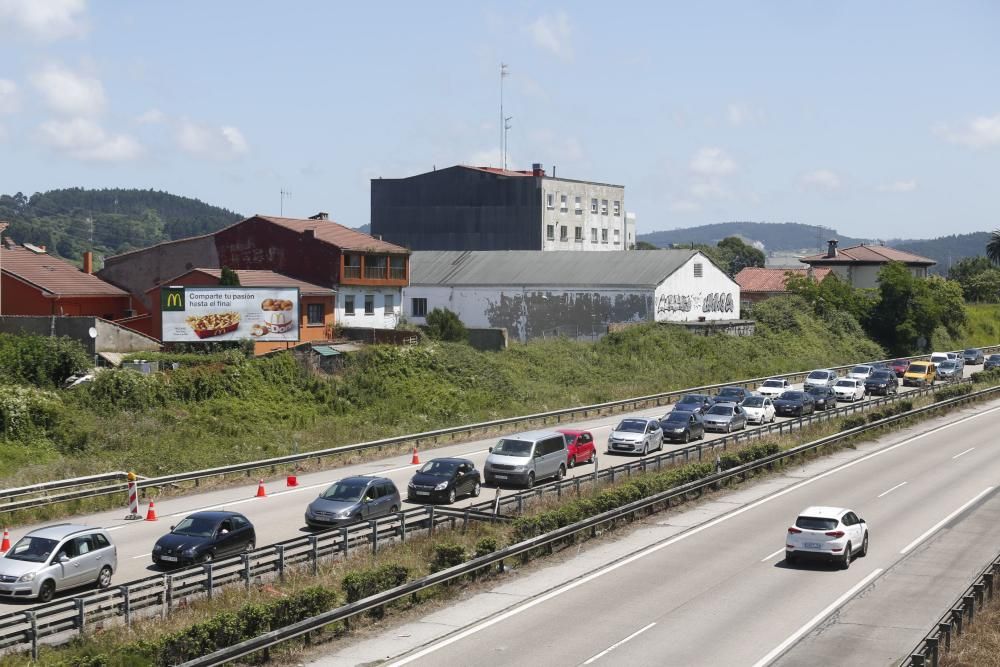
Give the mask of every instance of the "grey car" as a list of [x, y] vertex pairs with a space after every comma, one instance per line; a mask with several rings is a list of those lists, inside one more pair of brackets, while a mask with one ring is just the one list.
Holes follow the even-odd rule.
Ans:
[[954, 360], [948, 360], [940, 363], [937, 367], [937, 379], [948, 382], [954, 382], [959, 380], [963, 375], [961, 366]]
[[653, 450], [661, 450], [663, 446], [663, 432], [658, 420], [650, 418], [627, 418], [622, 420], [609, 435], [608, 446], [608, 453], [632, 453], [644, 455]]
[[992, 354], [984, 361], [984, 370], [990, 370], [996, 368], [1000, 368], [1000, 354]]
[[832, 387], [839, 378], [837, 372], [827, 369], [818, 369], [809, 373], [804, 382], [804, 389], [807, 390], [811, 387]]
[[723, 402], [725, 403], [717, 403], [704, 415], [704, 422], [706, 431], [712, 431], [729, 432], [746, 428], [747, 422], [746, 414], [742, 407], [735, 403]]
[[0, 600], [17, 598], [26, 599], [34, 598], [43, 603], [51, 601], [56, 592], [88, 585], [107, 588], [117, 567], [117, 550], [106, 530], [101, 528], [65, 523], [34, 530], [22, 537], [0, 560]]
[[537, 480], [549, 478], [562, 479], [566, 473], [568, 457], [568, 450], [565, 435], [556, 431], [533, 431], [510, 436], [500, 439], [495, 446], [491, 447], [483, 469], [485, 484], [516, 484], [531, 488]]
[[318, 498], [309, 504], [305, 513], [305, 521], [308, 526], [314, 528], [337, 527], [374, 519], [398, 512], [401, 506], [400, 494], [392, 481], [388, 478], [365, 476], [354, 476], [337, 481], [321, 493]]

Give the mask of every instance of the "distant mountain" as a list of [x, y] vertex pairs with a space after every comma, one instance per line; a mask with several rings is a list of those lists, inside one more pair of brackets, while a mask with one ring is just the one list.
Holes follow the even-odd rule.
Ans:
[[14, 195], [0, 195], [0, 219], [12, 223], [5, 234], [20, 244], [25, 242], [46, 246], [49, 251], [71, 260], [78, 260], [86, 249], [101, 255], [112, 255], [170, 240], [213, 232], [244, 218], [240, 214], [193, 199], [153, 190], [121, 189], [86, 190], [78, 187], [32, 194], [29, 198], [20, 192]]
[[370, 224], [366, 224], [359, 227], [355, 228], [357, 232], [358, 231], [366, 234], [370, 234], [371, 232], [371, 226]]
[[944, 276], [952, 264], [965, 257], [980, 256], [985, 255], [985, 248], [990, 239], [990, 232], [976, 232], [974, 233], [944, 236], [932, 239], [895, 239], [887, 241], [887, 245], [933, 259], [939, 263], [931, 270]]
[[713, 244], [729, 236], [738, 236], [749, 242], [758, 242], [763, 244], [765, 251], [817, 250], [826, 247], [826, 241], [832, 238], [837, 238], [841, 246], [853, 245], [866, 240], [840, 235], [834, 230], [818, 226], [791, 222], [779, 223], [749, 222], [725, 222], [672, 230], [661, 231], [637, 235], [637, 241], [645, 241], [661, 247], [673, 244], [686, 244], [690, 243]]

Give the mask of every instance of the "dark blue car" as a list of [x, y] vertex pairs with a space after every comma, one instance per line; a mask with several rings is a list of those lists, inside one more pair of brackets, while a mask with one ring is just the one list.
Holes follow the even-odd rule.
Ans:
[[171, 528], [171, 532], [159, 539], [153, 548], [152, 559], [156, 565], [171, 567], [210, 562], [215, 559], [237, 554], [251, 550], [255, 547], [255, 530], [249, 520], [242, 514], [226, 511], [202, 511], [190, 515]]

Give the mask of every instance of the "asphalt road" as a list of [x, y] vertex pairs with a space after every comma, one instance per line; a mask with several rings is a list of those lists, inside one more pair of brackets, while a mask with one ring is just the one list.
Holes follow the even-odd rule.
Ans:
[[[77, 517], [74, 522], [105, 527], [109, 530], [118, 548], [118, 569], [114, 576], [113, 585], [162, 572], [151, 563], [151, 549], [156, 540], [183, 517], [195, 511], [207, 509], [228, 509], [245, 514], [255, 526], [259, 547], [305, 534], [303, 514], [308, 503], [332, 482], [350, 475], [380, 475], [392, 479], [404, 498], [403, 509], [412, 505], [405, 500], [407, 483], [418, 466], [412, 465], [409, 454], [298, 476], [299, 486], [286, 489], [282, 479], [266, 483], [267, 498], [256, 498], [257, 480], [248, 479], [247, 485], [165, 499], [155, 503], [159, 521], [124, 521], [125, 510], [108, 511]], [[562, 428], [581, 428], [591, 430], [598, 448], [598, 464], [601, 469], [622, 463], [632, 457], [604, 454], [610, 430], [623, 418], [629, 416], [659, 417], [669, 410], [668, 406], [629, 414], [620, 414], [579, 422], [561, 424]], [[434, 457], [457, 456], [469, 458], [481, 469], [496, 438], [488, 438], [419, 452], [422, 463]], [[0, 604], [0, 614], [32, 608], [33, 602], [19, 600]], [[496, 491], [485, 487], [479, 499], [461, 498], [452, 506], [459, 507], [493, 497]], [[11, 531], [12, 544], [24, 534], [39, 526], [22, 526]], [[593, 466], [582, 465], [568, 471], [569, 476], [591, 474]], [[57, 599], [74, 596], [78, 591], [67, 591], [56, 595]], [[706, 434], [705, 443], [720, 438], [724, 434]], [[679, 449], [685, 446], [665, 444], [663, 450]], [[141, 506], [141, 513], [145, 516], [146, 506]], [[975, 369], [967, 367], [967, 375]]]
[[[834, 611], [905, 558], [921, 553], [937, 538], [995, 545], [1000, 543], [1000, 523], [984, 522], [981, 530], [938, 532], [995, 500], [1000, 478], [1000, 448], [995, 447], [1000, 403], [964, 410], [964, 418], [897, 442], [788, 485], [784, 489], [711, 519], [464, 629], [412, 653], [394, 664], [435, 665], [518, 665], [528, 663], [550, 665], [769, 665]], [[812, 505], [845, 506], [856, 510], [870, 524], [870, 553], [846, 571], [826, 566], [787, 567], [783, 559], [785, 530], [803, 508]], [[844, 660], [811, 662], [800, 654], [796, 664], [868, 664], [863, 642], [845, 645]], [[899, 605], [920, 605], [919, 596], [900, 598]], [[930, 619], [941, 611], [939, 602], [931, 600]], [[573, 569], [573, 558], [559, 566]], [[961, 552], [962, 543], [950, 545]]]

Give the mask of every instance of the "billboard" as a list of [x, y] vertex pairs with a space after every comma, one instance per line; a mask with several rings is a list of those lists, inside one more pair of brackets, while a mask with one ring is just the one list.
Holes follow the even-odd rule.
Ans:
[[236, 286], [211, 286], [207, 287], [161, 287], [162, 338], [164, 342], [234, 341], [245, 339], [266, 342], [297, 342], [299, 338], [299, 293], [297, 288], [244, 287]]

